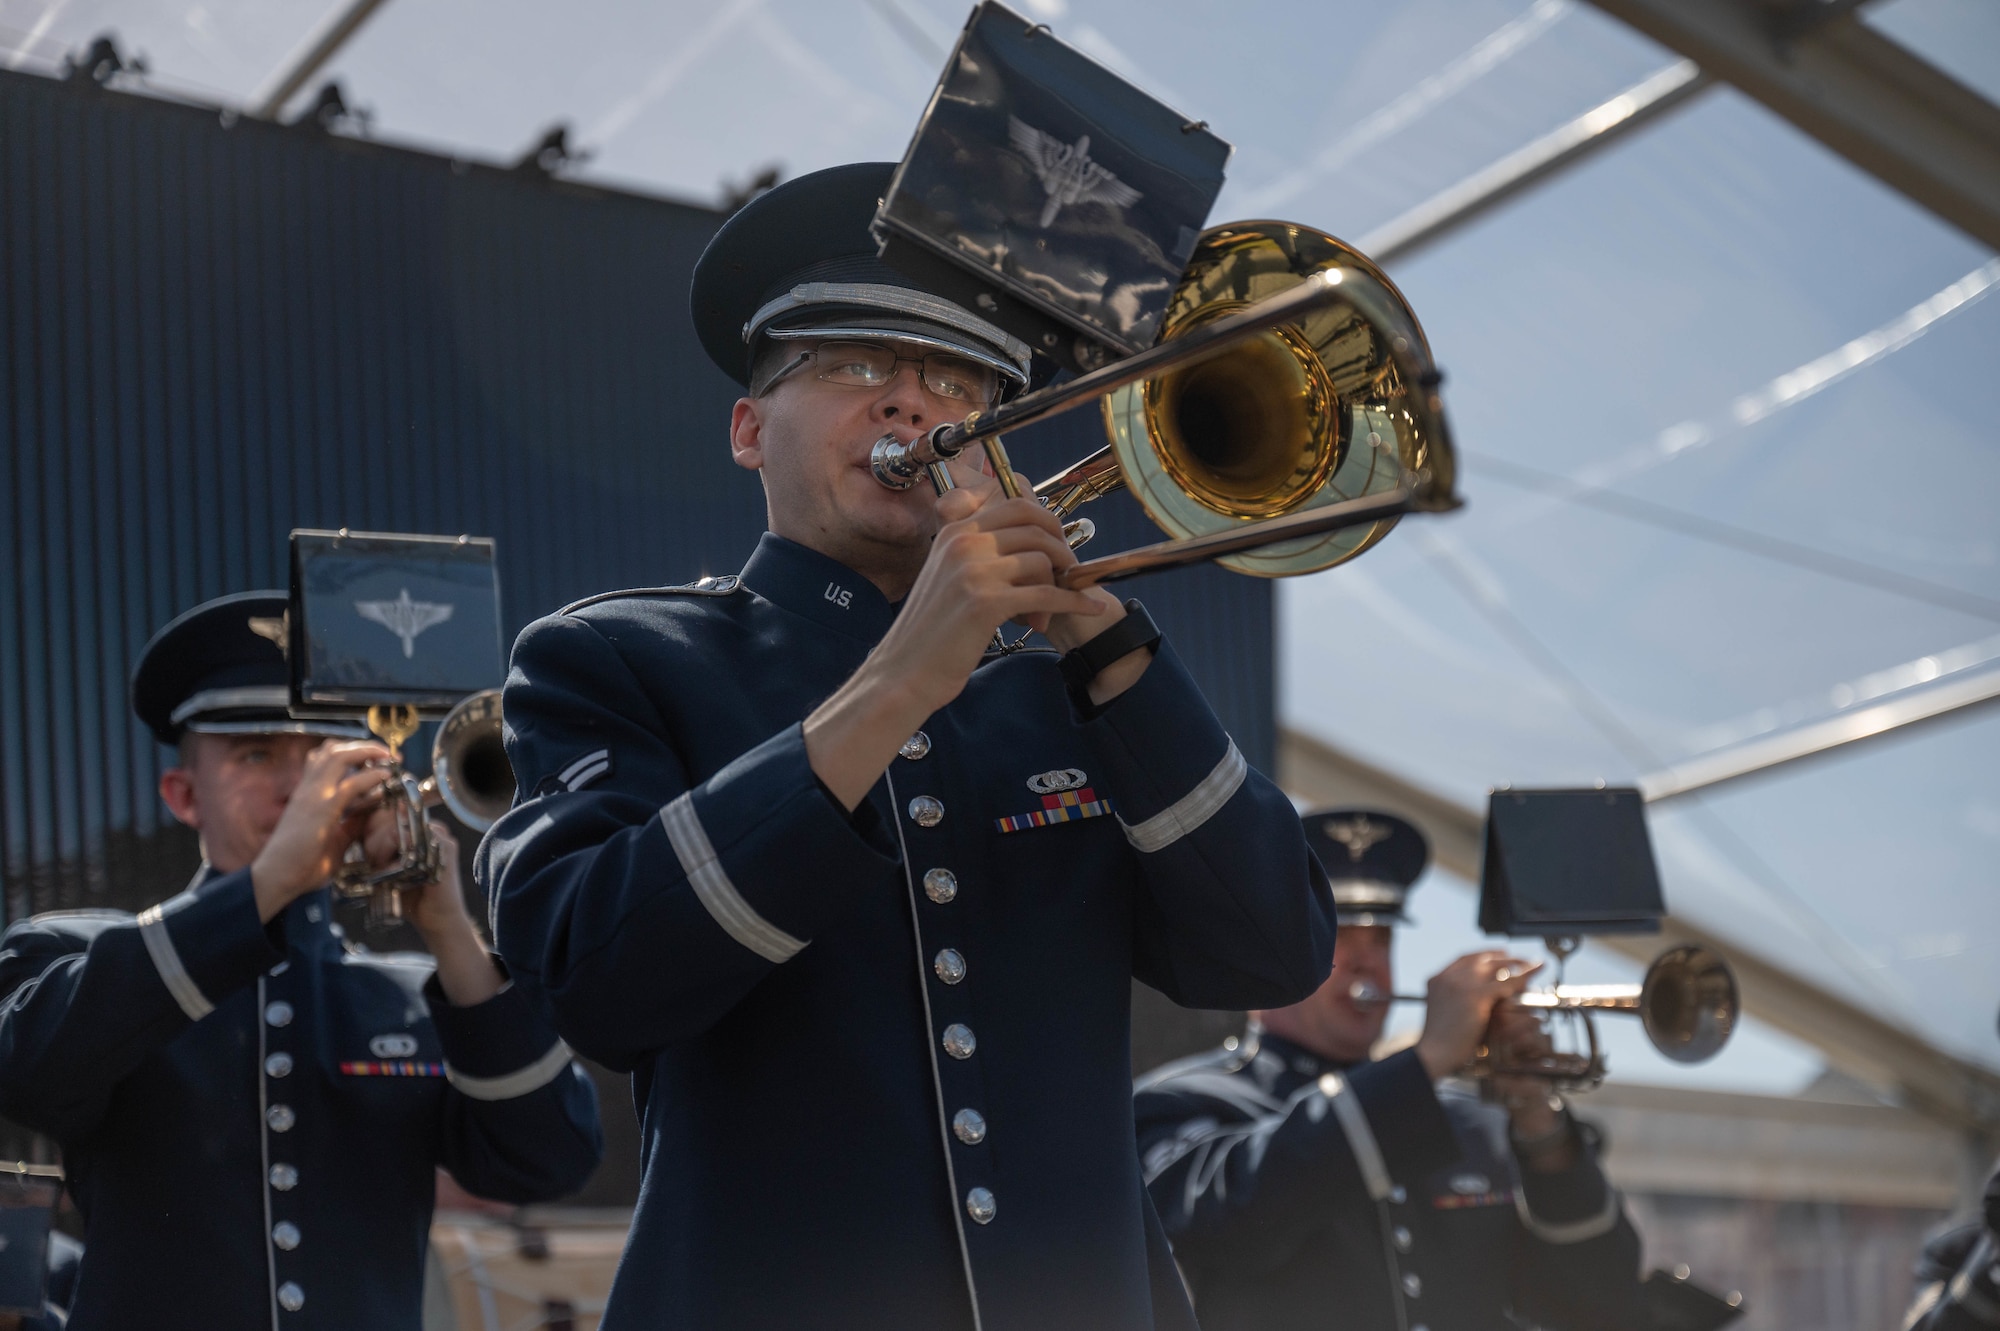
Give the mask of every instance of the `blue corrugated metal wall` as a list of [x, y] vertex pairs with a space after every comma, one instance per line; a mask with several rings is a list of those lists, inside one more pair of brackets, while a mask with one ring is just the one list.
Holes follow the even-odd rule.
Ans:
[[[153, 793], [161, 756], [125, 705], [128, 666], [153, 629], [184, 607], [226, 591], [283, 584], [286, 534], [293, 526], [479, 533], [499, 540], [507, 632], [572, 598], [616, 586], [677, 581], [738, 566], [762, 528], [761, 491], [727, 456], [725, 424], [735, 388], [701, 356], [684, 310], [688, 271], [720, 217], [707, 209], [569, 185], [77, 85], [0, 73], [0, 726], [0, 860], [8, 915], [60, 905], [133, 905], [161, 897], [192, 867], [192, 851]], [[1204, 568], [1131, 583], [1179, 644], [1248, 756], [1267, 768], [1274, 751], [1271, 589]], [[1009, 441], [1023, 468], [1038, 475], [1101, 441], [1093, 415], [1081, 412]], [[1097, 506], [1104, 550], [1158, 537], [1126, 500]]]

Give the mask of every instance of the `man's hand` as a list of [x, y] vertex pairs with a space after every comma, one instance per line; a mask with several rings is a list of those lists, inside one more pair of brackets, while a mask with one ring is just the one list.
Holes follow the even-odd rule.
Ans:
[[1094, 619], [1105, 613], [1108, 594], [1057, 588], [1055, 575], [1079, 562], [1062, 537], [1060, 521], [1034, 498], [1006, 499], [987, 487], [962, 486], [938, 498], [937, 511], [942, 524], [923, 567], [896, 623], [871, 659], [900, 672], [923, 703], [926, 717], [957, 697], [999, 625], [1011, 620], [1042, 631], [1053, 616]]
[[995, 483], [966, 468], [953, 468], [961, 486], [938, 498], [937, 510], [942, 526], [895, 624], [855, 674], [805, 721], [805, 743], [813, 771], [848, 811], [853, 809], [885, 771], [900, 745], [929, 717], [957, 698], [999, 626], [1010, 620], [1041, 629], [1054, 616], [1097, 617], [1105, 613], [1106, 596], [1056, 587], [1055, 574], [1077, 563], [1054, 515], [1033, 498], [1000, 498]]
[[1542, 965], [1492, 950], [1462, 956], [1428, 981], [1426, 1025], [1415, 1049], [1433, 1080], [1447, 1076], [1469, 1063], [1486, 1036], [1496, 1005], [1522, 991], [1528, 977]]
[[[1567, 1169], [1574, 1161], [1577, 1144], [1547, 1079], [1529, 1076], [1493, 1077], [1491, 1087], [1494, 1098], [1508, 1110], [1513, 1141], [1527, 1145], [1519, 1148], [1527, 1167], [1541, 1172]], [[1496, 1009], [1487, 1042], [1497, 1061], [1511, 1065], [1536, 1065], [1553, 1053], [1552, 1041], [1538, 1016], [1530, 1010], [1506, 1006]]]
[[314, 748], [270, 838], [249, 867], [260, 918], [267, 923], [294, 900], [326, 883], [334, 874], [348, 848], [361, 835], [368, 813], [380, 803], [385, 777], [382, 767], [392, 759], [384, 745], [360, 741], [329, 742]]
[[437, 962], [439, 984], [454, 1007], [470, 1007], [497, 994], [505, 982], [465, 908], [460, 867], [460, 850], [455, 836], [426, 819], [424, 830], [439, 846], [442, 863], [439, 876], [429, 884], [405, 890], [403, 900], [405, 919], [417, 930]]

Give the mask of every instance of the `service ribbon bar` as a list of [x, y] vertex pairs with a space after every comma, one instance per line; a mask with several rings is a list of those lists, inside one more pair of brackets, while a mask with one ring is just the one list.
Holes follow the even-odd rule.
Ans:
[[1098, 799], [1090, 786], [1077, 790], [1043, 796], [1043, 809], [996, 820], [996, 829], [1003, 834], [1106, 815], [1113, 812], [1113, 802], [1108, 798]]
[[391, 1061], [375, 1062], [343, 1062], [338, 1066], [343, 1075], [357, 1076], [418, 1077], [445, 1077], [444, 1063], [438, 1062]]

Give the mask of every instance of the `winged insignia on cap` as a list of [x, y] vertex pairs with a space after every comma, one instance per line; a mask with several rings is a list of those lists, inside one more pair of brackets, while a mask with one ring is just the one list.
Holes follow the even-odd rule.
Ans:
[[1144, 196], [1089, 157], [1090, 136], [1084, 135], [1071, 145], [1010, 115], [1009, 136], [1012, 147], [1030, 162], [1047, 196], [1038, 224], [1044, 228], [1050, 226], [1062, 208], [1079, 203], [1101, 203], [1114, 207], [1130, 207]]
[[395, 600], [354, 602], [357, 613], [363, 618], [381, 624], [401, 639], [406, 659], [413, 657], [415, 640], [424, 631], [451, 618], [454, 608], [453, 604], [413, 601], [407, 588], [403, 588]]
[[286, 651], [288, 646], [288, 610], [283, 615], [270, 617], [252, 616], [247, 619], [248, 628], [252, 633], [264, 638], [280, 648], [281, 652]]
[[1351, 861], [1358, 862], [1369, 848], [1392, 835], [1392, 829], [1385, 825], [1372, 823], [1363, 815], [1344, 820], [1329, 820], [1323, 824], [1324, 834], [1346, 846]]

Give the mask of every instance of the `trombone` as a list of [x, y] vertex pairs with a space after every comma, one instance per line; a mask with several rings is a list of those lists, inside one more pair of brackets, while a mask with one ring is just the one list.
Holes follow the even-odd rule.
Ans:
[[[1733, 971], [1720, 953], [1691, 943], [1666, 950], [1652, 961], [1641, 984], [1565, 985], [1523, 992], [1509, 1001], [1516, 1006], [1567, 1019], [1582, 1028], [1584, 1049], [1580, 1052], [1555, 1051], [1529, 1062], [1511, 1062], [1483, 1047], [1465, 1072], [1476, 1080], [1513, 1075], [1549, 1079], [1554, 1089], [1570, 1093], [1592, 1090], [1603, 1082], [1607, 1068], [1591, 1015], [1597, 1011], [1638, 1015], [1651, 1045], [1670, 1061], [1691, 1064], [1712, 1059], [1730, 1040], [1742, 1007]], [[1426, 1003], [1422, 995], [1385, 994], [1368, 981], [1358, 980], [1348, 987], [1349, 997], [1359, 1004]]]
[[[1332, 236], [1290, 222], [1248, 221], [1211, 228], [1197, 243], [1153, 347], [1065, 382], [1025, 394], [904, 443], [891, 434], [874, 445], [871, 470], [882, 485], [905, 490], [927, 475], [940, 494], [953, 487], [946, 463], [976, 442], [983, 447], [1003, 492], [1014, 498], [1031, 491], [1062, 519], [1072, 547], [1089, 539], [1095, 524], [1072, 516], [1084, 502], [1126, 487], [1170, 540], [1079, 563], [1058, 580], [1072, 589], [1209, 559], [1253, 576], [1278, 577], [1317, 571], [1355, 557], [1380, 540], [1404, 513], [1457, 508], [1453, 451], [1438, 389], [1441, 379], [1420, 326], [1400, 292], [1372, 261]], [[1056, 475], [1025, 489], [1007, 459], [1000, 435], [1100, 399], [1110, 443]]]

